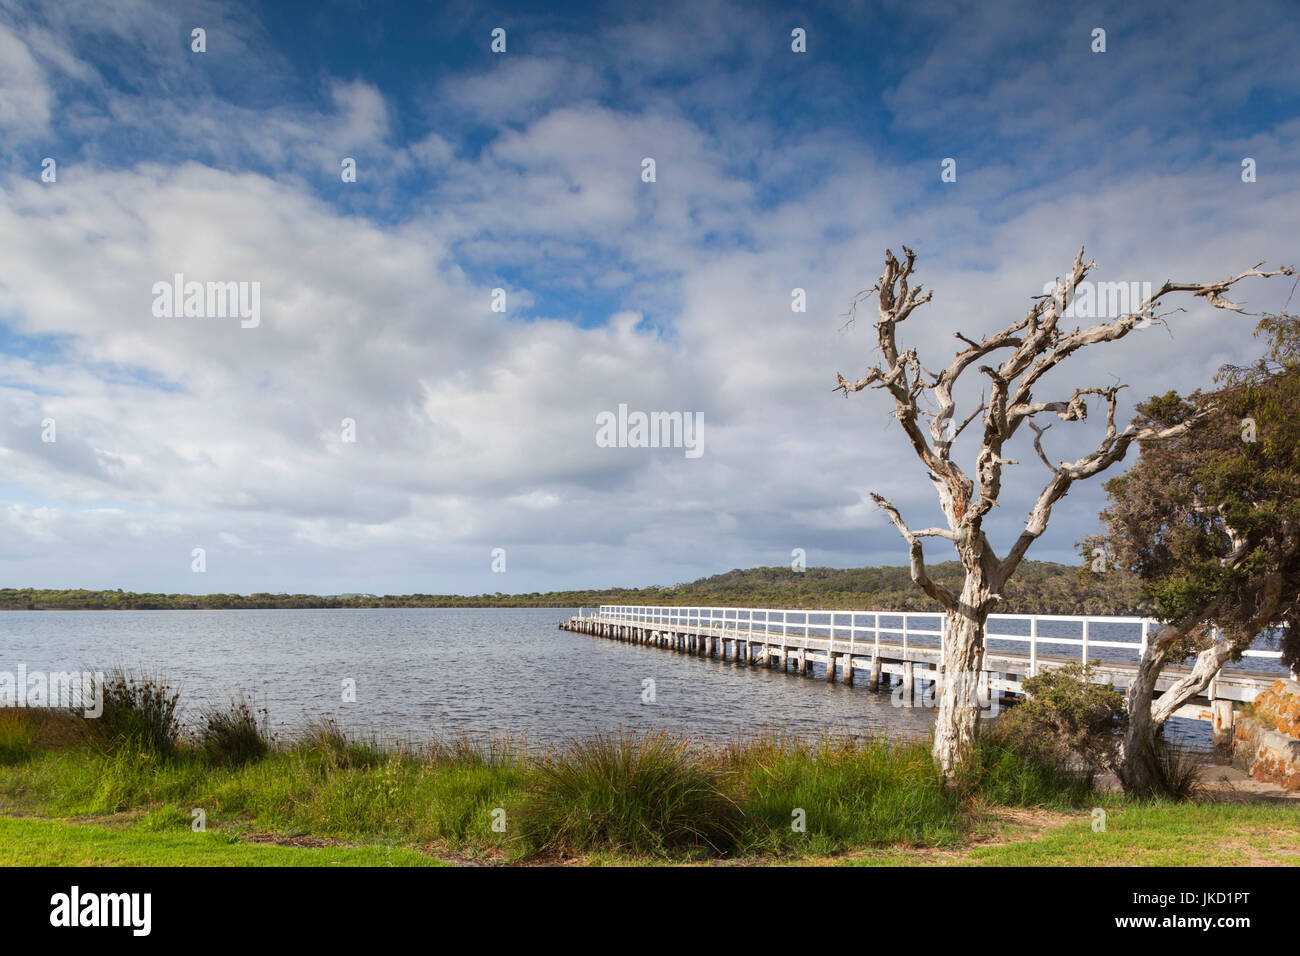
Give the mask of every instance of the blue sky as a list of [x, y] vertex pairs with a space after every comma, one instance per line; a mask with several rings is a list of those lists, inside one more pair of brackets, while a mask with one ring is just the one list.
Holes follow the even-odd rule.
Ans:
[[[934, 300], [907, 329], [932, 368], [950, 354], [954, 330], [977, 336], [1007, 323], [1086, 246], [1104, 281], [1209, 280], [1255, 265], [1296, 263], [1300, 198], [1300, 27], [1292, 4], [841, 3], [802, 7], [730, 3], [539, 5], [296, 3], [0, 3], [0, 417], [0, 578], [5, 584], [180, 591], [506, 591], [673, 582], [740, 566], [788, 564], [795, 547], [825, 566], [902, 563], [906, 552], [867, 494], [882, 491], [917, 525], [935, 521], [933, 495], [875, 393], [832, 396], [836, 371], [855, 378], [874, 360], [870, 322], [843, 325], [853, 294], [872, 285], [887, 247], [912, 246]], [[1176, 301], [1186, 312], [1052, 374], [1051, 389], [1127, 381], [1129, 403], [1153, 392], [1207, 386], [1217, 365], [1252, 355], [1251, 320]], [[262, 321], [253, 329], [223, 318], [159, 318], [151, 313], [152, 286], [180, 272], [193, 279], [260, 283]], [[595, 417], [618, 406], [702, 414], [706, 452], [596, 446]], [[1096, 528], [1097, 486], [1073, 490], [1031, 557], [1074, 561], [1074, 542]], [[992, 530], [999, 547], [1012, 539], [1046, 473], [1026, 463], [1008, 484]], [[1095, 424], [1055, 428], [1048, 448], [1072, 459], [1097, 440]], [[1283, 306], [1291, 288], [1276, 280], [1242, 290], [1251, 312]], [[956, 159], [957, 182], [940, 181], [941, 160]], [[342, 158], [356, 159], [357, 182], [340, 180]], [[807, 312], [790, 311], [794, 287], [807, 290]], [[506, 29], [506, 53], [489, 49], [494, 28]], [[794, 28], [806, 30], [807, 53], [790, 50]], [[506, 312], [491, 311], [492, 289], [506, 289]], [[206, 30], [206, 53], [190, 49], [193, 28]], [[641, 181], [643, 158], [656, 160], [656, 182]], [[206, 550], [207, 571], [191, 571], [194, 547]], [[492, 572], [492, 549], [506, 550], [506, 572]], [[41, 181], [44, 158], [57, 161], [57, 181]], [[341, 441], [343, 418], [355, 421], [356, 442]], [[1241, 181], [1244, 158], [1255, 160], [1256, 182]]]

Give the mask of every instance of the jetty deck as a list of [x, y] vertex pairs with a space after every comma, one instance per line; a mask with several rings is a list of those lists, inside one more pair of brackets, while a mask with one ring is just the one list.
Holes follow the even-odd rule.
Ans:
[[[864, 671], [870, 689], [899, 684], [904, 702], [913, 702], [919, 680], [923, 691], [943, 672], [943, 613], [707, 607], [605, 605], [583, 610], [559, 624], [560, 629], [750, 666], [763, 666], [852, 685]], [[1158, 620], [1131, 617], [1049, 615], [989, 615], [983, 671], [977, 676], [979, 699], [986, 700], [990, 694], [1021, 696], [1024, 678], [1074, 662], [1089, 663], [1092, 680], [1125, 689], [1136, 674], [1137, 664], [1150, 636], [1160, 628]], [[1280, 651], [1247, 650], [1242, 665], [1224, 669], [1202, 696], [1181, 708], [1175, 716], [1211, 721], [1216, 735], [1231, 733], [1235, 704], [1249, 702], [1285, 673], [1279, 667]], [[1156, 690], [1163, 692], [1191, 670], [1188, 666], [1172, 665], [1165, 668]]]

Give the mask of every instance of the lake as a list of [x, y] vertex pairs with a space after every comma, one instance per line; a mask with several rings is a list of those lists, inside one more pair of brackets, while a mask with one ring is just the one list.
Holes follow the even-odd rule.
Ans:
[[[894, 706], [889, 692], [870, 693], [863, 679], [854, 688], [763, 668], [750, 668], [561, 631], [555, 626], [575, 609], [522, 609], [374, 609], [171, 611], [17, 611], [0, 613], [0, 671], [106, 671], [117, 665], [148, 672], [160, 670], [183, 690], [187, 716], [193, 718], [203, 703], [220, 703], [242, 689], [268, 709], [273, 728], [283, 735], [301, 726], [307, 718], [330, 716], [349, 729], [418, 741], [435, 733], [523, 737], [536, 744], [556, 743], [602, 730], [663, 728], [717, 741], [772, 726], [809, 734], [828, 729], [856, 734], [925, 735], [932, 721], [932, 710]], [[1206, 722], [1177, 720], [1174, 735], [1204, 750], [1211, 746]], [[654, 680], [654, 703], [642, 703], [644, 680]], [[343, 702], [344, 681], [355, 681], [356, 702]]]

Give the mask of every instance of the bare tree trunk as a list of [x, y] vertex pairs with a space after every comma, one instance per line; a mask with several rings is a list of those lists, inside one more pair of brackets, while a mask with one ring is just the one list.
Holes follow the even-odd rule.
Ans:
[[[1156, 683], [1164, 667], [1169, 661], [1169, 648], [1185, 637], [1185, 632], [1171, 626], [1163, 629], [1148, 646], [1139, 665], [1137, 674], [1126, 695], [1126, 702], [1129, 718], [1119, 762], [1118, 775], [1126, 793], [1144, 797], [1158, 794], [1160, 779], [1157, 752], [1158, 738], [1169, 718], [1181, 707], [1206, 688], [1234, 654], [1234, 644], [1227, 640], [1216, 640], [1198, 653], [1192, 670], [1157, 698], [1155, 694]], [[1204, 624], [1194, 630], [1209, 631]]]
[[1156, 683], [1165, 663], [1165, 653], [1157, 638], [1148, 645], [1139, 663], [1137, 673], [1126, 694], [1128, 722], [1117, 768], [1117, 774], [1126, 793], [1138, 796], [1150, 796], [1158, 791], [1160, 777], [1156, 757], [1156, 739], [1163, 728], [1153, 719], [1152, 708]]
[[989, 608], [992, 602], [991, 589], [983, 568], [977, 565], [967, 571], [959, 602], [946, 616], [943, 639], [944, 649], [944, 669], [932, 752], [947, 785], [955, 785], [959, 771], [973, 750], [979, 724], [979, 705], [972, 692], [984, 664], [984, 636]]

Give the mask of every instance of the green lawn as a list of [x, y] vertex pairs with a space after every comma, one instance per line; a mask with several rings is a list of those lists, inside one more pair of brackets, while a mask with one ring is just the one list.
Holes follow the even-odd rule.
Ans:
[[[996, 844], [961, 847], [878, 848], [835, 856], [793, 857], [778, 861], [790, 864], [876, 866], [1183, 866], [1300, 865], [1300, 818], [1293, 807], [1192, 803], [1121, 806], [1108, 809], [1105, 832], [1094, 832], [1091, 812], [1079, 811], [1076, 819], [1054, 820], [1039, 826], [1013, 826], [993, 835]], [[438, 866], [452, 865], [407, 848], [380, 845], [301, 847], [245, 842], [228, 833], [152, 829], [147, 819], [123, 826], [108, 826], [54, 819], [0, 817], [0, 865], [107, 866]], [[600, 857], [586, 863], [644, 863], [650, 861]]]
[[978, 865], [1050, 866], [1184, 866], [1300, 865], [1300, 815], [1295, 807], [1198, 803], [1133, 805], [1108, 812], [1105, 832], [1093, 832], [1090, 817], [1044, 833], [1041, 839], [971, 850], [971, 860]]
[[890, 849], [848, 855], [841, 861], [848, 865], [871, 866], [914, 865], [993, 866], [1141, 866], [1146, 867], [1300, 865], [1300, 813], [1295, 806], [1252, 805], [1196, 802], [1108, 805], [1104, 831], [1093, 831], [1091, 811], [1078, 811], [1077, 818], [1038, 827], [1010, 827], [990, 845], [975, 845], [956, 852]]
[[41, 866], [434, 866], [449, 865], [409, 849], [380, 846], [342, 847], [298, 847], [242, 842], [237, 838], [220, 832], [154, 831], [134, 826], [118, 828], [48, 819], [0, 817], [0, 865]]

